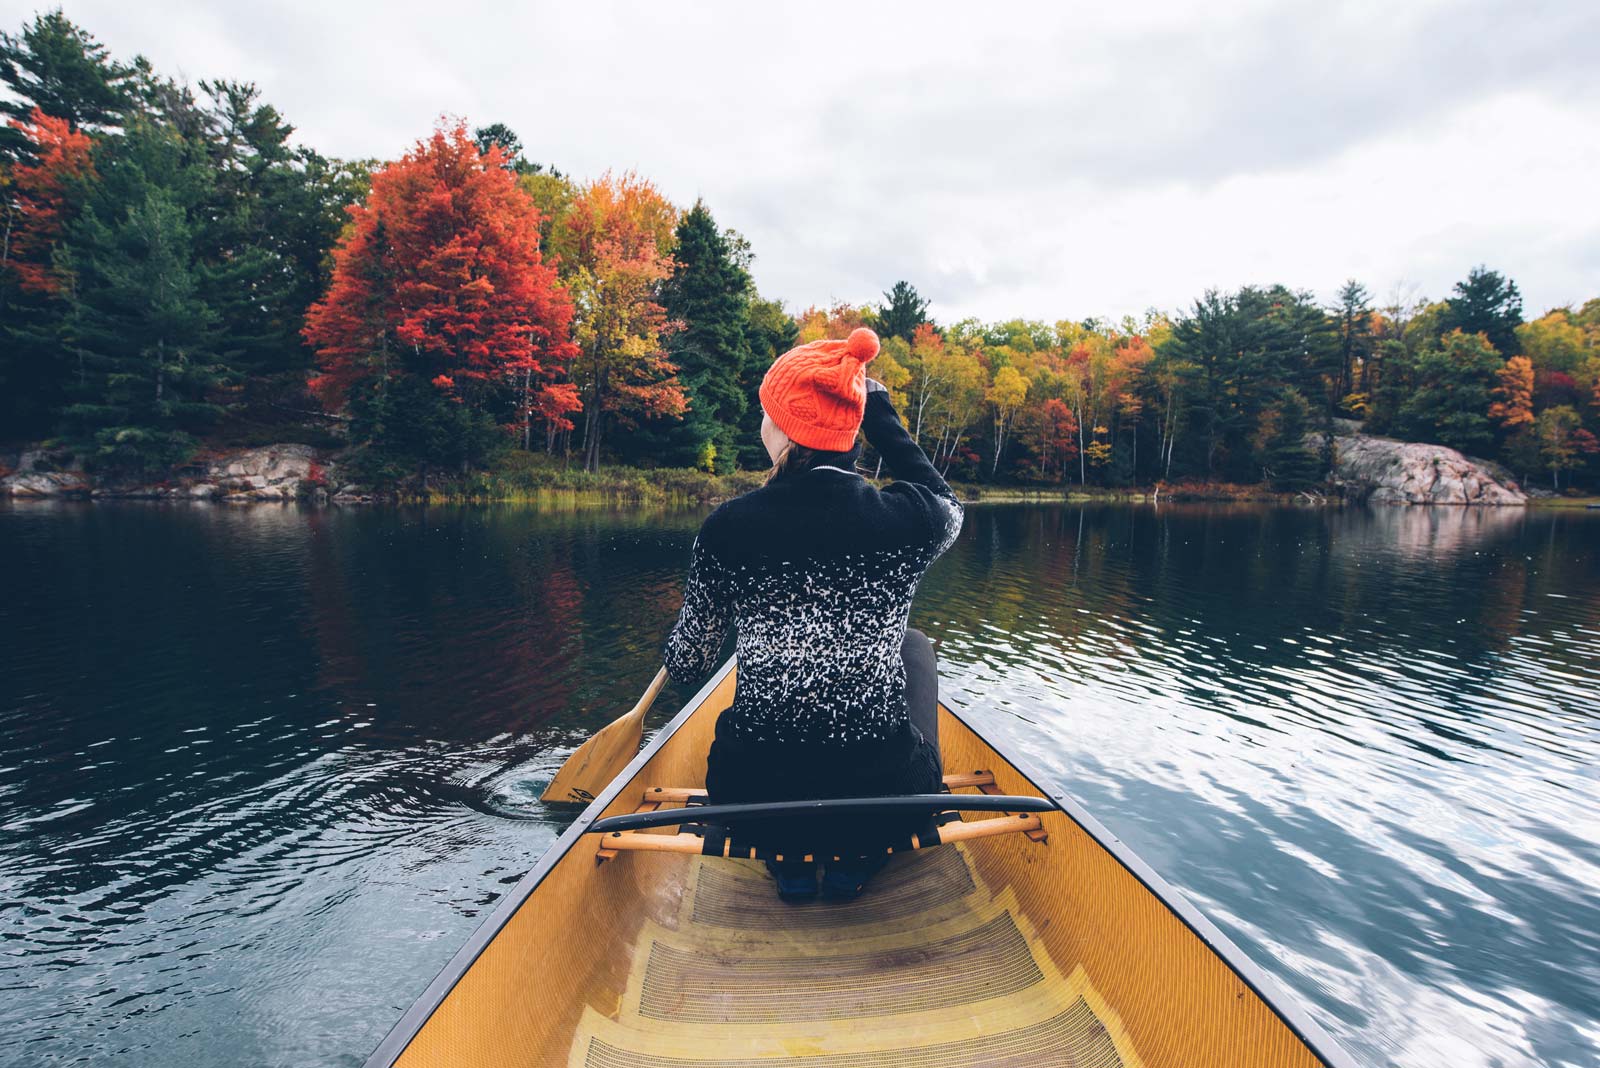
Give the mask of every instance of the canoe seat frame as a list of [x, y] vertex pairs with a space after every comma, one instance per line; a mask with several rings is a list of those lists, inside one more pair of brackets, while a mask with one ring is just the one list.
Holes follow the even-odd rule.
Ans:
[[[659, 817], [631, 821], [626, 815], [597, 823], [591, 830], [602, 835], [596, 854], [597, 865], [626, 852], [665, 852], [753, 859], [795, 860], [780, 853], [765, 854], [750, 846], [735, 846], [734, 839], [709, 822], [719, 810], [759, 806], [707, 806], [707, 791], [700, 788], [653, 786], [644, 789], [634, 815], [655, 813], [667, 805], [686, 806]], [[929, 848], [944, 844], [1020, 832], [1037, 844], [1048, 844], [1048, 835], [1037, 812], [1050, 804], [1043, 799], [1007, 797], [996, 784], [992, 772], [980, 769], [970, 773], [946, 775], [942, 781], [946, 792], [969, 787], [997, 799], [997, 803], [979, 805], [974, 797], [963, 802], [948, 796], [949, 809], [939, 808], [936, 802], [927, 808], [936, 827], [930, 836], [912, 834], [909, 839], [883, 848], [886, 854]], [[612, 829], [606, 824], [660, 826], [689, 824], [693, 829], [672, 834], [651, 833], [643, 829]], [[1002, 811], [998, 818], [962, 821], [958, 810]], [[840, 800], [839, 806], [860, 808], [872, 802], [891, 804], [913, 798]], [[1034, 812], [1010, 811], [1001, 807], [1007, 801], [1026, 802]], [[827, 855], [808, 853], [797, 859], [807, 862], [826, 861]], [[832, 805], [827, 802], [812, 802], [819, 813]]]

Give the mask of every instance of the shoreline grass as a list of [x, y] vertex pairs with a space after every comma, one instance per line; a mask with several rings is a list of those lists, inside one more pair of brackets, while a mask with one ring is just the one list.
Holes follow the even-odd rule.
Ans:
[[[638, 468], [614, 465], [589, 473], [553, 457], [520, 452], [509, 454], [488, 469], [456, 476], [431, 474], [424, 483], [401, 484], [378, 495], [401, 504], [452, 504], [487, 503], [575, 508], [625, 505], [698, 506], [716, 504], [758, 488], [766, 479], [766, 471], [737, 471], [721, 475], [688, 468]], [[1340, 503], [1337, 498], [1275, 491], [1264, 486], [1193, 482], [1157, 486], [995, 485], [956, 481], [951, 487], [965, 504], [1204, 501], [1323, 505]]]
[[1527, 502], [1527, 507], [1533, 508], [1556, 509], [1575, 509], [1600, 508], [1600, 496], [1580, 496], [1578, 497], [1530, 497]]

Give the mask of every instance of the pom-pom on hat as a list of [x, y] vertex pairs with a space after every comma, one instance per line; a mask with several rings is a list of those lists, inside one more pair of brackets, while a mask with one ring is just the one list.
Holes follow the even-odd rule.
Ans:
[[758, 395], [764, 411], [791, 440], [807, 448], [833, 452], [850, 449], [863, 419], [866, 394], [864, 368], [879, 352], [879, 339], [871, 329], [857, 328], [844, 340], [819, 340], [792, 349], [776, 359], [762, 381]]

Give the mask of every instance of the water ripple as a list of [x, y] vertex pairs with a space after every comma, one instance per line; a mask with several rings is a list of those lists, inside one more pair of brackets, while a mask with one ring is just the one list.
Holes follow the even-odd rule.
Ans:
[[[674, 613], [697, 514], [539, 513], [512, 509], [355, 512], [135, 506], [0, 506], [0, 552], [14, 566], [0, 616], [9, 645], [0, 706], [0, 1027], [22, 1038], [0, 1053], [0, 1064], [356, 1064], [570, 816], [536, 800], [571, 745], [628, 707], [644, 684]], [[1445, 509], [1332, 512], [1168, 506], [973, 508], [961, 540], [925, 581], [914, 620], [937, 640], [946, 691], [1011, 750], [1080, 798], [1306, 1001], [1364, 1062], [1436, 1068], [1595, 1064], [1600, 981], [1600, 517]], [[663, 694], [655, 723], [688, 696]]]

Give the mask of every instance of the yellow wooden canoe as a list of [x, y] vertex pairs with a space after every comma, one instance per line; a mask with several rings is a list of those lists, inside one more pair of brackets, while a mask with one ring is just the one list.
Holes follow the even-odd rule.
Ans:
[[[702, 855], [705, 840], [671, 826], [592, 833], [600, 819], [675, 808], [699, 790], [716, 718], [733, 698], [734, 666], [731, 660], [588, 808], [488, 918], [372, 1054], [367, 1068], [570, 1066], [574, 1068], [934, 1068], [1067, 1065], [1085, 1068], [1239, 1068], [1325, 1065], [1352, 1068], [1355, 1062], [1218, 930], [1068, 796], [1048, 794], [947, 707], [941, 707], [941, 745], [953, 796], [1025, 795], [1046, 812], [964, 812], [940, 831], [941, 844], [898, 853], [857, 902], [783, 904], [757, 861]], [[716, 841], [729, 854], [743, 846]]]

